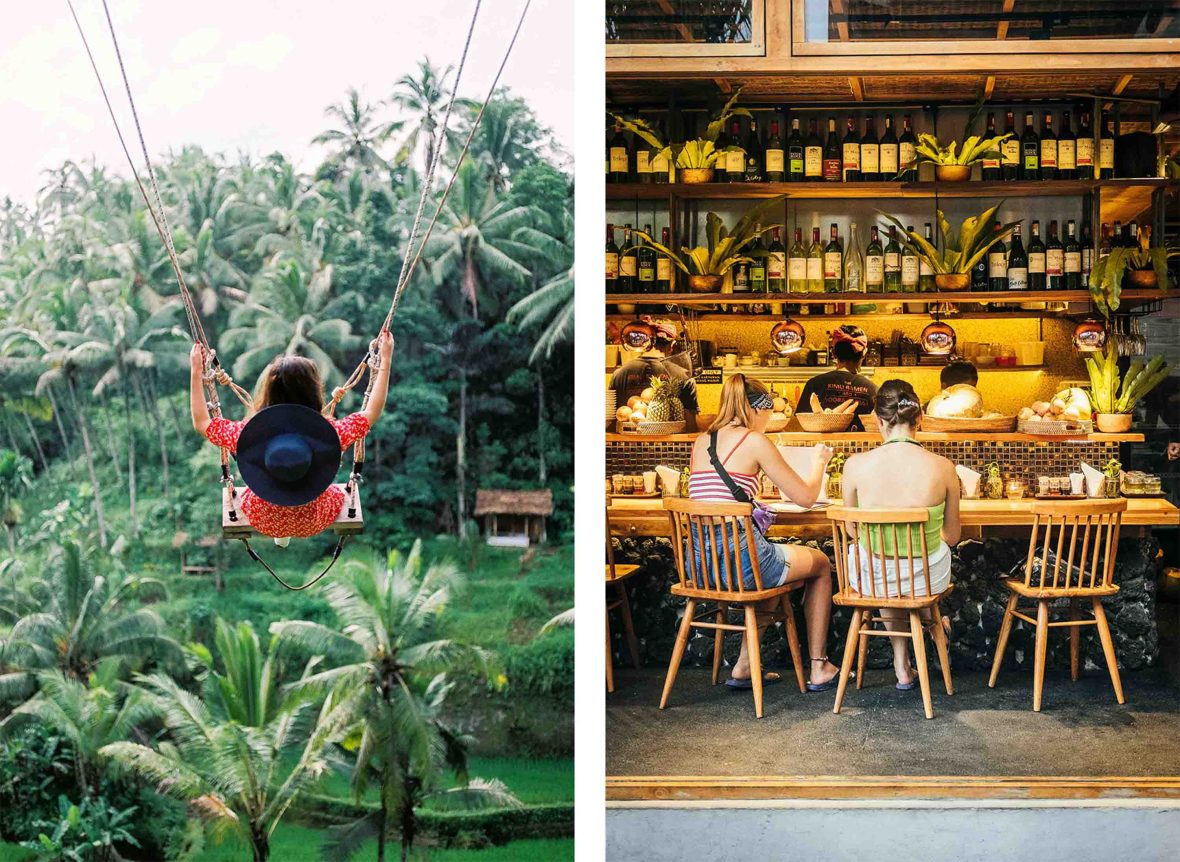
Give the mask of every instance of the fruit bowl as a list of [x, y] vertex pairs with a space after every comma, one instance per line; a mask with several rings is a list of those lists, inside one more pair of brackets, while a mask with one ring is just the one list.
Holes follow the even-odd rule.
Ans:
[[855, 413], [796, 413], [795, 416], [801, 426], [805, 431], [815, 433], [835, 433], [847, 431], [850, 427], [855, 417]]

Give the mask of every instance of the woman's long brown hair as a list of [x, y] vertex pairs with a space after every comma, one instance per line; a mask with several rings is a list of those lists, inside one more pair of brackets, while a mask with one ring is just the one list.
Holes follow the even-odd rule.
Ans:
[[769, 395], [769, 389], [763, 382], [755, 378], [747, 378], [743, 373], [735, 373], [726, 380], [722, 390], [718, 415], [708, 430], [715, 431], [732, 424], [750, 428], [754, 412], [750, 404], [750, 396]]
[[255, 411], [279, 404], [298, 404], [321, 412], [324, 406], [323, 385], [318, 368], [313, 361], [305, 357], [290, 355], [276, 357], [267, 367], [259, 379], [255, 394]]

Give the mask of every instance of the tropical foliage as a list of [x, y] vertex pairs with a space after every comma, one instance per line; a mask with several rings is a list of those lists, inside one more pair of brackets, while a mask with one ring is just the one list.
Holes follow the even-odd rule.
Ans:
[[1085, 355], [1086, 367], [1091, 384], [1091, 396], [1096, 412], [1105, 414], [1130, 413], [1137, 402], [1167, 378], [1172, 370], [1160, 355], [1146, 362], [1139, 358], [1133, 359], [1125, 373], [1120, 374], [1118, 367], [1120, 357], [1118, 339], [1114, 333], [1108, 333], [1102, 352]]
[[932, 268], [936, 274], [959, 274], [970, 273], [972, 267], [982, 259], [993, 246], [1009, 237], [1020, 221], [1003, 224], [998, 231], [994, 229], [993, 218], [1003, 201], [976, 216], [965, 218], [957, 232], [953, 231], [942, 210], [937, 211], [938, 234], [937, 245], [932, 245], [921, 234], [907, 229], [905, 225], [893, 215], [881, 213], [898, 228], [899, 242]]
[[732, 230], [727, 229], [719, 216], [712, 212], [708, 213], [706, 221], [706, 245], [689, 248], [683, 246], [679, 254], [657, 242], [649, 235], [642, 231], [634, 231], [656, 249], [669, 257], [676, 266], [688, 275], [725, 275], [737, 264], [754, 260], [744, 251], [760, 236], [770, 232], [781, 224], [762, 225], [761, 219], [782, 205], [785, 195], [764, 201], [746, 212]]

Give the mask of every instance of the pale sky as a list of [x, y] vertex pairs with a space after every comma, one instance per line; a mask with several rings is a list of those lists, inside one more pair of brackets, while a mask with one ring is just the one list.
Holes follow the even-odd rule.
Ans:
[[[296, 158], [301, 169], [312, 170], [320, 157], [310, 138], [329, 126], [323, 108], [343, 99], [347, 86], [355, 86], [368, 102], [386, 100], [399, 76], [414, 71], [424, 54], [437, 66], [457, 64], [475, 0], [205, 0], [196, 4], [173, 0], [108, 0], [151, 155], [192, 143], [233, 157], [240, 149], [259, 156], [277, 150]], [[126, 163], [65, 0], [7, 3], [0, 31], [0, 125], [4, 141], [0, 163], [0, 194], [30, 204], [45, 181], [42, 171], [69, 158], [79, 162], [92, 156], [120, 175], [127, 175]], [[559, 144], [569, 152], [573, 145], [573, 0], [534, 0], [500, 83], [528, 101], [542, 124], [552, 129]], [[493, 80], [524, 0], [484, 0], [459, 93], [482, 99]], [[73, 0], [133, 152], [137, 146], [100, 0]]]

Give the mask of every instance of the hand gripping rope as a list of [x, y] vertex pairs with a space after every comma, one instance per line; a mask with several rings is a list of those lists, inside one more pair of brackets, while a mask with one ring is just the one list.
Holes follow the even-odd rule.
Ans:
[[[249, 411], [253, 405], [249, 393], [233, 381], [208, 342], [196, 305], [186, 283], [174, 245], [150, 155], [148, 151], [107, 0], [101, 1], [137, 134], [151, 191], [150, 197], [128, 147], [91, 48], [71, 0], [66, 0], [77, 28], [133, 178], [168, 255], [178, 285], [192, 339], [203, 347], [204, 364], [201, 377], [210, 417], [222, 417], [217, 385], [227, 387]], [[440, 215], [514, 47], [532, 0], [525, 2], [512, 37], [492, 83], [476, 117], [430, 221], [414, 252], [424, 211], [444, 149], [446, 134], [482, 0], [476, 0], [454, 83], [436, 139], [432, 138], [432, 159], [428, 164], [399, 277], [382, 330], [388, 330], [400, 301]], [[369, 377], [360, 409], [367, 408], [379, 362], [375, 340], [370, 343], [367, 354], [343, 385], [335, 389], [323, 412], [330, 418], [345, 395], [358, 385], [367, 370]], [[251, 558], [263, 566], [280, 584], [292, 591], [305, 590], [325, 576], [339, 558], [348, 535], [341, 535], [327, 568], [299, 587], [287, 583], [253, 550], [247, 537], [239, 537]], [[354, 444], [353, 464], [345, 490], [349, 517], [355, 516], [364, 461], [364, 438]], [[227, 491], [230, 521], [238, 522], [237, 497], [229, 464], [229, 448], [221, 447], [221, 483]]]

